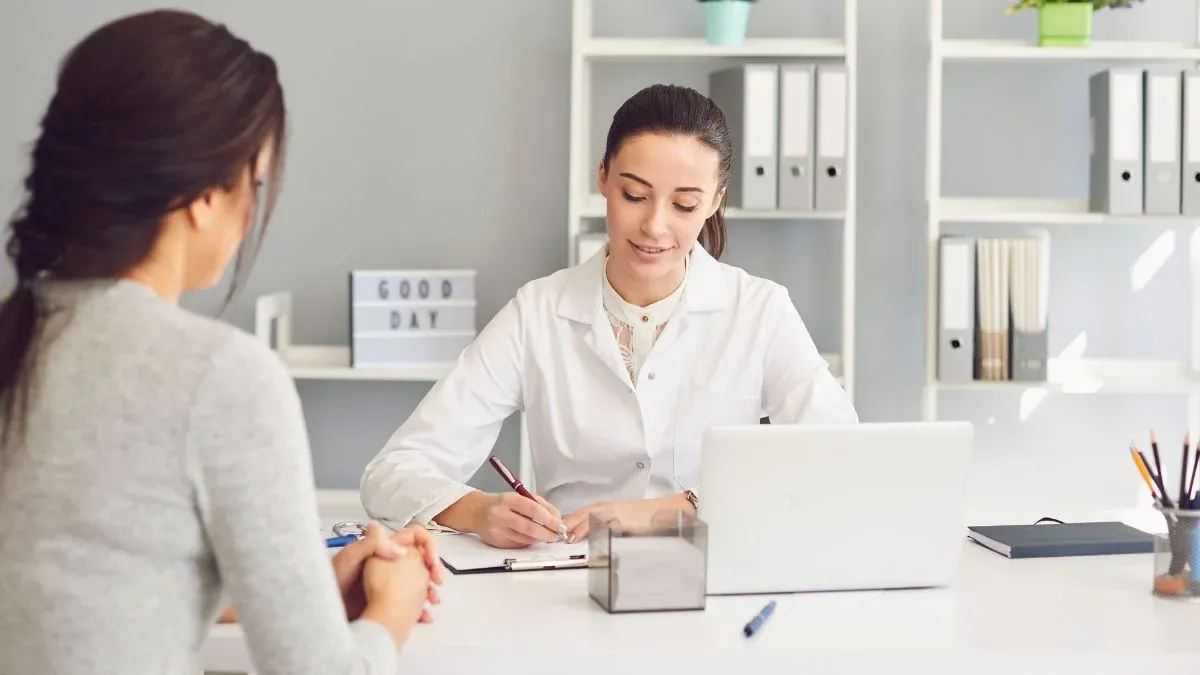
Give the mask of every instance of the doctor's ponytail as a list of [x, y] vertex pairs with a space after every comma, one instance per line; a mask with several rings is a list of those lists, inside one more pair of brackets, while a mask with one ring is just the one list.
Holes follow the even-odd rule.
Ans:
[[[675, 85], [656, 84], [645, 88], [633, 95], [614, 114], [608, 133], [602, 167], [607, 171], [611, 160], [616, 154], [625, 140], [644, 133], [658, 133], [691, 136], [719, 153], [719, 167], [718, 190], [727, 187], [731, 168], [733, 146], [724, 113], [713, 100], [692, 88]], [[719, 259], [723, 253], [726, 241], [724, 209], [727, 199], [723, 198], [717, 210], [705, 223], [697, 240], [713, 258]]]
[[707, 219], [698, 237], [698, 241], [714, 259], [720, 259], [725, 247], [726, 236], [724, 210], [725, 206], [725, 199], [713, 215]]

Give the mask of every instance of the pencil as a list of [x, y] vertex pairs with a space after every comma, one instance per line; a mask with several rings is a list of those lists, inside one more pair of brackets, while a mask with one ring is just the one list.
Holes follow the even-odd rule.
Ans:
[[1179, 486], [1178, 499], [1179, 507], [1185, 509], [1190, 508], [1190, 498], [1187, 492], [1188, 465], [1189, 445], [1186, 434], [1183, 443], [1182, 463], [1179, 481]]
[[1164, 482], [1161, 477], [1161, 473], [1156, 473], [1150, 464], [1144, 453], [1137, 446], [1135, 442], [1133, 446], [1140, 457], [1155, 485], [1159, 494], [1160, 503], [1167, 508], [1172, 508], [1172, 503], [1167, 493]]
[[[1163, 475], [1159, 451], [1155, 434], [1152, 430], [1150, 435], [1151, 439], [1151, 447], [1153, 455], [1156, 475], [1160, 478], [1160, 484], [1163, 482], [1161, 478]], [[1166, 496], [1165, 489], [1164, 490], [1164, 496]]]
[[1160, 501], [1153, 482], [1150, 476], [1141, 453], [1134, 448], [1131, 444], [1130, 452], [1133, 460], [1148, 488], [1156, 501]]
[[1189, 499], [1189, 508], [1196, 499], [1195, 492], [1195, 487], [1197, 471], [1200, 470], [1200, 445], [1199, 443], [1194, 455], [1189, 484], [1187, 492]]

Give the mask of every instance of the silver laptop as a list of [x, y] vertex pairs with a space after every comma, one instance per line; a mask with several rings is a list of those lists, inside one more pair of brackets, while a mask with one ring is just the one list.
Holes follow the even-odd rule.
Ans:
[[849, 425], [760, 425], [711, 427], [704, 436], [699, 484], [699, 518], [708, 525], [707, 586], [709, 595], [935, 587], [953, 584], [965, 536], [966, 485], [974, 437], [973, 427], [967, 422], [904, 422]]

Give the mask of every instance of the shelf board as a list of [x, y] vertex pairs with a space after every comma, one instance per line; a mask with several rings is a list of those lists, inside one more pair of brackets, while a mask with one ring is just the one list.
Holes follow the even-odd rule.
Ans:
[[1200, 45], [1181, 43], [1157, 42], [1095, 41], [1088, 47], [1040, 47], [1033, 41], [1009, 40], [955, 40], [942, 40], [940, 49], [943, 59], [962, 61], [976, 60], [985, 61], [1010, 60], [1032, 61], [1041, 60], [1109, 60], [1132, 61], [1185, 61], [1200, 60]]
[[[842, 220], [845, 216], [844, 211], [809, 211], [787, 210], [750, 210], [731, 207], [725, 209], [726, 220]], [[606, 214], [606, 208], [605, 199], [597, 194], [586, 198], [585, 205], [580, 208], [580, 218], [604, 218]]]
[[1168, 226], [1196, 223], [1200, 218], [1180, 215], [1113, 214], [1089, 212], [1087, 200], [1083, 198], [1043, 199], [941, 198], [938, 209], [938, 220], [942, 222], [985, 223], [1029, 223], [1094, 225], [1124, 223], [1146, 224]]
[[602, 59], [659, 58], [718, 58], [793, 57], [797, 58], [818, 57], [844, 57], [846, 53], [845, 41], [840, 39], [749, 38], [739, 45], [712, 45], [702, 38], [592, 38], [582, 43], [581, 52], [585, 58]]
[[454, 363], [432, 364], [392, 367], [351, 367], [349, 346], [318, 346], [292, 345], [281, 358], [294, 379], [323, 380], [354, 380], [434, 382], [449, 372]]
[[1017, 391], [1033, 389], [1044, 389], [1053, 393], [1076, 394], [1183, 394], [1200, 393], [1200, 380], [1186, 363], [1171, 361], [1152, 361], [1117, 359], [1049, 359], [1047, 382], [1007, 381], [933, 382], [926, 385], [941, 390], [970, 390]]

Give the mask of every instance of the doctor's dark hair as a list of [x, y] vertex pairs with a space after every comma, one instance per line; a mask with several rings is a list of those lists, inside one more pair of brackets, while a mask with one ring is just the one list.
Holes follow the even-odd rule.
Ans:
[[[226, 29], [191, 13], [165, 10], [130, 15], [101, 26], [73, 48], [59, 67], [55, 92], [42, 119], [39, 136], [33, 145], [23, 202], [11, 222], [6, 251], [17, 273], [17, 286], [0, 306], [0, 447], [6, 445], [14, 422], [23, 420], [39, 337], [47, 312], [33, 290], [38, 279], [115, 279], [148, 257], [167, 215], [214, 190], [232, 190], [253, 176], [260, 152], [270, 142], [273, 151], [264, 203], [255, 203], [256, 218], [264, 229], [277, 197], [285, 134], [285, 104], [275, 61]], [[237, 276], [242, 275], [248, 241], [262, 237], [250, 231], [237, 255]]]
[[[691, 88], [676, 85], [656, 84], [643, 89], [632, 96], [615, 112], [608, 132], [602, 166], [607, 173], [611, 159], [619, 152], [623, 142], [635, 136], [648, 133], [691, 136], [719, 153], [718, 189], [726, 187], [731, 169], [733, 146], [724, 113], [714, 101]], [[715, 258], [719, 259], [724, 252], [726, 237], [724, 212], [727, 196], [705, 224], [699, 235], [699, 243]]]

